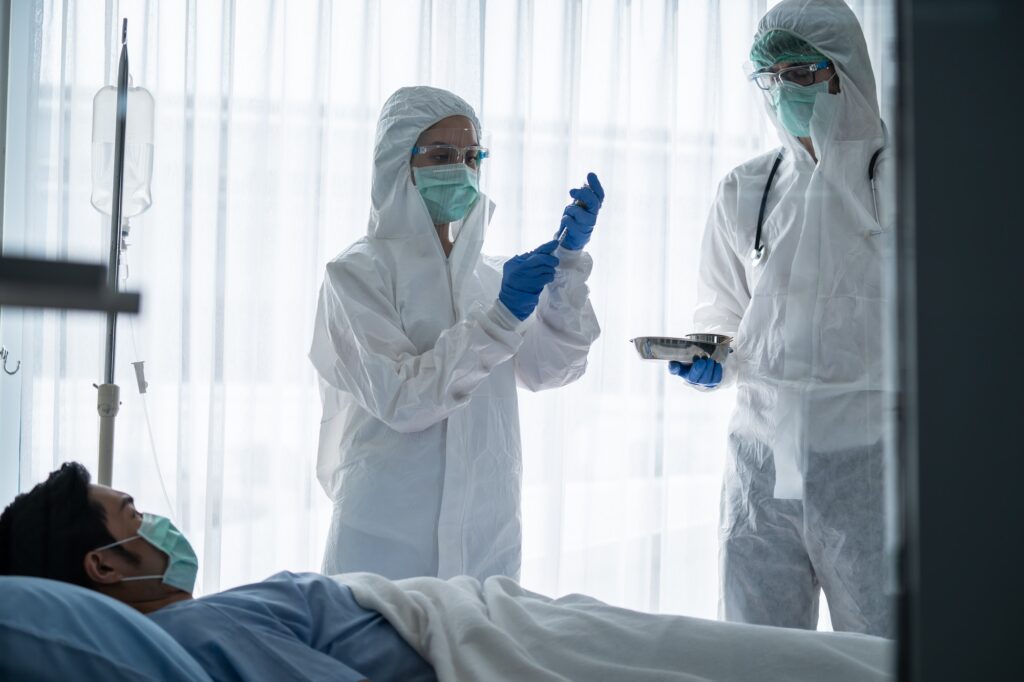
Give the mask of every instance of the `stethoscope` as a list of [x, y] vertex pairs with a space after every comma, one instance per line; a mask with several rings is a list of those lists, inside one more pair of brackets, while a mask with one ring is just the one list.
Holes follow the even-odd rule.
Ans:
[[[774, 162], [766, 183], [761, 200], [757, 223], [754, 247], [750, 254], [751, 261], [755, 266], [762, 263], [766, 251], [766, 247], [762, 240], [762, 229], [767, 202], [771, 186], [778, 169], [783, 159], [784, 150], [780, 150]], [[868, 174], [871, 190], [873, 206], [873, 211], [876, 222], [879, 222], [879, 218], [875, 177], [875, 168], [877, 159], [885, 147], [880, 147], [871, 157], [868, 168]]]

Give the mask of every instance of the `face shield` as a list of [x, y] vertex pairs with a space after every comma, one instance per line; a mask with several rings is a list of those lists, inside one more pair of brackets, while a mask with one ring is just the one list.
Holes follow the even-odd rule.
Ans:
[[431, 127], [422, 133], [410, 151], [410, 163], [412, 179], [425, 205], [431, 220], [435, 225], [451, 224], [453, 242], [463, 222], [479, 203], [485, 187], [484, 178], [490, 152], [487, 143], [487, 135], [472, 128]]

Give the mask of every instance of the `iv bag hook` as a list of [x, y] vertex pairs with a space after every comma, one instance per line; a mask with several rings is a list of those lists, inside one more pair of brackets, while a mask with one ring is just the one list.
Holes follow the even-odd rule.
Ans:
[[8, 349], [6, 347], [0, 346], [0, 358], [3, 362], [3, 371], [7, 374], [11, 376], [15, 375], [20, 369], [21, 362], [19, 359], [13, 371], [7, 368], [7, 364], [9, 353]]

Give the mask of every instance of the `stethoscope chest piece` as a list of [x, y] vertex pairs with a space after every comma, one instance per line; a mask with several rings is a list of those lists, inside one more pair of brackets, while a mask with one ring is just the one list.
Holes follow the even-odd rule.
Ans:
[[763, 244], [752, 249], [750, 253], [750, 257], [752, 264], [756, 266], [762, 264], [766, 251], [766, 246]]

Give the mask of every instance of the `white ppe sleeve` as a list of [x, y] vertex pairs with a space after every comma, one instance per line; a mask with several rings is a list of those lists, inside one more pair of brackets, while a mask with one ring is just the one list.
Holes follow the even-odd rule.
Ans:
[[522, 343], [518, 320], [499, 302], [487, 309], [477, 307], [451, 327], [443, 331], [432, 348], [420, 354], [404, 332], [400, 317], [378, 272], [372, 264], [330, 263], [320, 292], [310, 358], [325, 383], [352, 395], [364, 409], [396, 431], [410, 433], [423, 430], [444, 419], [469, 401], [472, 393], [490, 374], [492, 368], [510, 359]]
[[[720, 185], [706, 227], [702, 243], [698, 282], [698, 300], [694, 315], [694, 327], [696, 333], [713, 333], [733, 336], [734, 351], [737, 344], [736, 335], [742, 319], [751, 299], [744, 265], [739, 256], [734, 243], [735, 224], [736, 185], [726, 179]], [[723, 379], [715, 389], [695, 387], [705, 391], [715, 390], [734, 384], [736, 379], [735, 364], [727, 360], [723, 365]]]
[[572, 251], [559, 247], [555, 253], [560, 261], [553, 281], [545, 287], [533, 316], [524, 333], [524, 342], [514, 358], [518, 385], [533, 391], [563, 386], [577, 380], [585, 373], [590, 346], [600, 336], [600, 327], [589, 298], [589, 289], [586, 282], [594, 265], [591, 256], [581, 250]]

